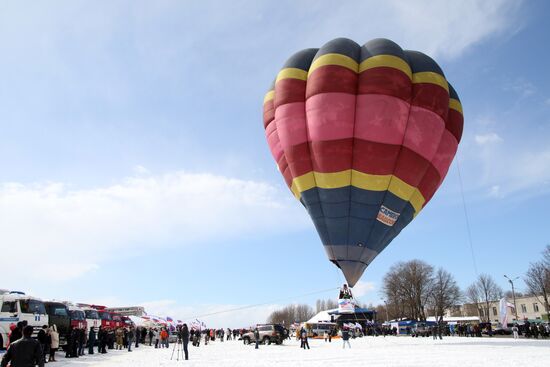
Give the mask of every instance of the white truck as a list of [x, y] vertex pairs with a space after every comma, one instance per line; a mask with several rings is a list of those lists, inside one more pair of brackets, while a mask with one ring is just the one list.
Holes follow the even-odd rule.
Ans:
[[27, 321], [28, 325], [33, 326], [34, 330], [33, 334], [34, 338], [43, 325], [48, 325], [48, 316], [44, 304], [40, 299], [26, 295], [20, 292], [5, 292], [0, 295], [0, 349], [6, 348], [8, 344], [8, 336], [10, 333], [10, 326], [15, 325], [21, 321]]

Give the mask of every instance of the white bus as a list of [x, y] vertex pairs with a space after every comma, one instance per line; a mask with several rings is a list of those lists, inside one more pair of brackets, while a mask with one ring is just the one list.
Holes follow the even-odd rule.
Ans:
[[15, 325], [21, 321], [27, 321], [28, 325], [33, 326], [34, 330], [33, 334], [34, 338], [43, 325], [48, 325], [48, 316], [43, 302], [39, 299], [18, 292], [16, 293], [11, 292], [0, 294], [0, 348], [3, 349], [7, 347], [8, 341], [8, 336], [10, 332], [10, 325]]

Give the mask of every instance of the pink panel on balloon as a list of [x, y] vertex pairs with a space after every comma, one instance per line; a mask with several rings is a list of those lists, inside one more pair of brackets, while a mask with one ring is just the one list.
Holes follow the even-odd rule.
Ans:
[[275, 114], [275, 120], [277, 127], [277, 132], [282, 146], [285, 150], [291, 147], [307, 142], [306, 116], [305, 111], [305, 102], [298, 102], [294, 103], [290, 103], [277, 107]]
[[355, 132], [355, 136], [364, 140], [389, 144], [401, 145], [403, 141], [403, 137], [406, 129], [409, 112], [410, 104], [399, 98], [386, 95], [368, 94], [357, 96]]
[[323, 93], [308, 98], [306, 102], [306, 109], [308, 129], [308, 137], [310, 141], [323, 141], [344, 139], [353, 137], [354, 124], [355, 118], [355, 104], [356, 96], [345, 93]]
[[437, 152], [432, 161], [432, 163], [437, 170], [440, 175], [440, 180], [442, 181], [446, 175], [450, 165], [455, 155], [458, 146], [457, 141], [453, 134], [449, 130], [445, 130], [443, 133], [440, 145]]
[[445, 124], [442, 118], [435, 113], [421, 107], [412, 106], [411, 108], [403, 145], [420, 155], [429, 161], [431, 161], [437, 151], [442, 134], [445, 129]]
[[266, 136], [269, 148], [276, 162], [281, 158], [283, 154], [283, 150], [280, 143], [276, 128], [276, 119], [273, 122], [269, 124], [265, 131]]

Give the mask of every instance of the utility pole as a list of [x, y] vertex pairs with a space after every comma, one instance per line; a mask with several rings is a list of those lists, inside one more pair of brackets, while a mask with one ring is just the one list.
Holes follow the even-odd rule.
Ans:
[[388, 304], [386, 300], [383, 301], [385, 305], [386, 321], [387, 322], [389, 321], [388, 310]]
[[512, 289], [513, 300], [514, 304], [514, 310], [516, 321], [518, 321], [517, 307], [516, 302], [515, 291], [514, 284], [513, 282], [518, 279], [520, 278], [518, 277], [513, 278], [515, 279], [511, 279], [506, 275], [503, 276], [507, 279], [511, 285]]

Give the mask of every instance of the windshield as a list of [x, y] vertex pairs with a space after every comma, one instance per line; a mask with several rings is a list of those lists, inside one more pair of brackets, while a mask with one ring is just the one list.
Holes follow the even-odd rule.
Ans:
[[102, 312], [100, 313], [99, 314], [101, 319], [104, 320], [112, 320], [111, 315], [107, 312]]
[[61, 306], [57, 307], [57, 306], [53, 308], [53, 315], [58, 316], [68, 317], [69, 315], [67, 311], [66, 307]]
[[69, 311], [70, 313], [71, 319], [76, 320], [82, 321], [85, 320], [85, 315], [83, 311], [79, 310], [71, 310]]
[[114, 321], [122, 321], [122, 320], [121, 316], [117, 315], [113, 315], [112, 318]]
[[85, 310], [86, 318], [91, 319], [99, 319], [99, 315], [98, 315], [97, 311], [93, 310]]
[[22, 313], [39, 314], [46, 314], [45, 306], [44, 306], [43, 302], [36, 300], [28, 299], [30, 300], [21, 300], [20, 303]]

